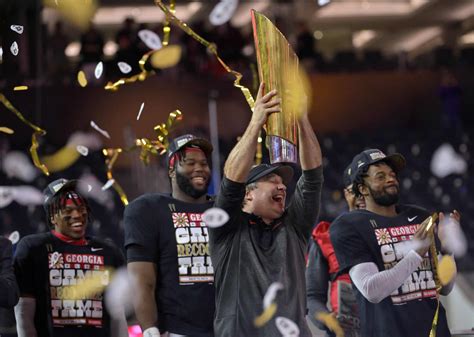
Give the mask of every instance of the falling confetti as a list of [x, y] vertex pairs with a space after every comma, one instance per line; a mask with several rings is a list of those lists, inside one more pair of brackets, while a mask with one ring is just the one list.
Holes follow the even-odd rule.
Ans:
[[131, 283], [130, 276], [127, 271], [126, 266], [116, 271], [113, 276], [109, 286], [107, 287], [107, 291], [105, 295], [105, 299], [106, 307], [109, 312], [110, 316], [117, 319], [121, 319], [123, 317], [128, 316], [133, 313], [133, 303], [134, 293], [130, 291], [131, 287]]
[[164, 69], [168, 68], [173, 67], [179, 62], [181, 58], [182, 50], [180, 46], [176, 45], [170, 45], [162, 48], [152, 53], [150, 57], [150, 64], [155, 68]]
[[24, 29], [24, 27], [20, 25], [12, 25], [11, 24], [10, 29], [13, 31], [19, 34], [22, 34]]
[[88, 83], [85, 73], [82, 70], [78, 72], [77, 76], [77, 80], [80, 86], [82, 87], [86, 87]]
[[115, 182], [115, 180], [114, 179], [110, 179], [104, 184], [105, 185], [101, 187], [102, 191], [104, 191], [110, 188]]
[[137, 121], [138, 121], [144, 108], [144, 102], [142, 102], [141, 106], [138, 113], [137, 118], [136, 117]]
[[0, 132], [2, 132], [8, 134], [13, 134], [14, 132], [13, 130], [7, 127], [0, 127]]
[[98, 79], [102, 76], [103, 70], [103, 62], [99, 62], [96, 66], [95, 69], [94, 74], [96, 78], [97, 79]]
[[93, 121], [90, 122], [91, 127], [92, 127], [97, 131], [103, 135], [105, 137], [109, 139], [110, 139], [110, 136], [108, 132], [102, 129]]
[[207, 226], [211, 228], [215, 228], [220, 227], [226, 223], [229, 219], [229, 217], [228, 213], [224, 210], [220, 208], [210, 208], [204, 212], [202, 217]]
[[275, 321], [275, 324], [278, 330], [279, 330], [283, 337], [297, 337], [300, 335], [300, 331], [298, 326], [291, 320], [287, 318], [283, 317], [277, 317]]
[[325, 312], [318, 312], [315, 314], [315, 318], [320, 321], [323, 322], [326, 327], [327, 327], [336, 334], [336, 337], [344, 337], [344, 331], [339, 323], [339, 322], [333, 314]]
[[81, 145], [77, 145], [76, 148], [77, 151], [83, 156], [87, 156], [89, 152], [89, 149], [86, 147]]
[[15, 231], [11, 233], [8, 238], [14, 246], [19, 240], [20, 238], [20, 235], [18, 231]]
[[267, 309], [274, 301], [276, 297], [278, 290], [280, 290], [284, 289], [283, 284], [279, 282], [273, 282], [269, 287], [264, 297], [263, 301], [263, 305], [264, 309]]
[[437, 273], [438, 273], [438, 277], [442, 285], [446, 285], [450, 283], [454, 277], [456, 273], [456, 265], [452, 256], [448, 255], [443, 255], [441, 259], [438, 264]]
[[11, 46], [10, 49], [11, 53], [15, 56], [17, 56], [19, 51], [18, 45], [16, 41], [14, 41]]
[[125, 74], [129, 74], [127, 73], [131, 72], [132, 68], [130, 65], [124, 62], [118, 62], [118, 66], [121, 72]]
[[16, 91], [23, 91], [28, 90], [28, 86], [15, 86], [13, 90]]
[[212, 11], [209, 16], [210, 23], [213, 25], [218, 26], [223, 24], [230, 20], [238, 6], [238, 0], [223, 0], [217, 4]]
[[92, 187], [89, 183], [87, 186], [87, 191], [88, 193], [92, 191]]
[[276, 303], [272, 303], [268, 308], [264, 310], [262, 314], [255, 318], [254, 323], [255, 326], [257, 327], [261, 327], [265, 325], [274, 315], [276, 313], [277, 307]]
[[3, 56], [3, 49], [4, 48], [0, 47], [0, 64], [2, 62]]
[[152, 50], [156, 50], [162, 48], [162, 45], [161, 40], [158, 35], [154, 32], [150, 30], [146, 29], [142, 30], [141, 29], [138, 33], [139, 38], [144, 42], [146, 46]]

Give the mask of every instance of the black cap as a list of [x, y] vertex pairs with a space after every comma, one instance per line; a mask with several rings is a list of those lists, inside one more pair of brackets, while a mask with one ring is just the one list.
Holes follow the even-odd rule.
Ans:
[[380, 162], [384, 162], [391, 166], [394, 171], [398, 173], [404, 168], [406, 164], [406, 160], [401, 154], [397, 153], [392, 154], [387, 156], [381, 150], [377, 149], [369, 149], [364, 151], [363, 151], [354, 157], [351, 164], [353, 172], [353, 180], [359, 175], [363, 168], [374, 164]]
[[212, 144], [207, 140], [203, 138], [199, 138], [191, 134], [187, 134], [177, 137], [171, 141], [168, 148], [168, 152], [167, 157], [169, 167], [170, 160], [174, 154], [180, 150], [185, 147], [197, 147], [201, 149], [205, 154], [208, 158], [210, 156], [213, 150]]
[[69, 180], [61, 178], [56, 180], [52, 182], [47, 186], [43, 192], [45, 198], [44, 201], [43, 205], [46, 210], [51, 201], [52, 197], [53, 197], [61, 191], [64, 190], [75, 190], [76, 186], [78, 182], [77, 180]]
[[277, 165], [261, 164], [253, 167], [250, 171], [247, 178], [246, 185], [253, 183], [257, 181], [265, 176], [269, 175], [270, 173], [274, 173], [278, 175], [282, 178], [284, 185], [288, 186], [293, 176], [293, 170], [290, 166], [286, 165]]
[[345, 169], [343, 173], [343, 183], [345, 188], [349, 186], [353, 183], [355, 176], [354, 174], [356, 170], [354, 170], [351, 162]]

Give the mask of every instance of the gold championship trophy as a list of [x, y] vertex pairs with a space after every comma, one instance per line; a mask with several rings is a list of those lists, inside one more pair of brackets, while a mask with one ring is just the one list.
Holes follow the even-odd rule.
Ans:
[[298, 68], [298, 59], [295, 53], [284, 36], [273, 24], [268, 18], [252, 9], [252, 24], [257, 58], [259, 78], [261, 82], [265, 82], [265, 94], [276, 88], [279, 97], [281, 98], [281, 113], [270, 114], [266, 124], [266, 145], [269, 151], [271, 163], [286, 162], [297, 163], [297, 134], [296, 117], [299, 111], [297, 111], [300, 106], [298, 99], [301, 98], [301, 92], [296, 88], [301, 88], [300, 84]]

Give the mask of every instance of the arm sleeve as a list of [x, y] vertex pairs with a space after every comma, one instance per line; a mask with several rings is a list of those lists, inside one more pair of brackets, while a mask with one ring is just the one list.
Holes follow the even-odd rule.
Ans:
[[379, 271], [375, 263], [369, 262], [359, 264], [351, 268], [349, 274], [354, 284], [364, 297], [371, 303], [379, 303], [402, 285], [405, 280], [418, 268], [423, 259], [416, 252], [412, 250], [390, 270]]
[[372, 257], [367, 243], [363, 239], [358, 231], [354, 227], [356, 224], [349, 222], [347, 218], [343, 215], [335, 220], [330, 227], [330, 239], [333, 245], [339, 265], [340, 273], [347, 273], [351, 267], [364, 262], [374, 262], [374, 258]]
[[18, 337], [37, 337], [37, 333], [36, 328], [34, 323], [34, 319], [36, 308], [36, 299], [28, 297], [21, 297], [19, 302], [15, 307], [15, 317], [17, 324], [17, 331]]
[[245, 184], [236, 182], [224, 177], [221, 183], [220, 191], [215, 201], [214, 207], [220, 208], [227, 212], [229, 216], [229, 221], [223, 226], [216, 228], [209, 228], [210, 238], [213, 242], [217, 242], [224, 236], [234, 230], [239, 223], [237, 220], [237, 214], [240, 214], [242, 207], [242, 203], [245, 196]]
[[294, 221], [291, 221], [292, 225], [296, 227], [296, 229], [305, 239], [309, 238], [313, 226], [316, 222], [319, 214], [321, 195], [321, 191], [323, 180], [323, 170], [321, 166], [314, 169], [303, 171], [302, 175], [298, 181], [295, 192], [288, 207], [288, 215]]
[[19, 292], [13, 269], [12, 258], [12, 246], [9, 240], [0, 237], [0, 307], [12, 307], [16, 305], [18, 301], [19, 297]]
[[324, 257], [318, 244], [311, 240], [308, 258], [308, 264], [306, 272], [306, 285], [309, 316], [312, 323], [320, 329], [326, 329], [324, 324], [315, 318], [315, 314], [319, 312], [329, 312], [326, 305], [328, 297], [329, 279], [329, 269], [327, 261]]
[[14, 260], [14, 270], [20, 293], [20, 296], [26, 295], [29, 296], [36, 297], [36, 289], [38, 288], [35, 282], [35, 276], [34, 278], [35, 270], [35, 264], [33, 258], [34, 255], [26, 237], [17, 244]]
[[127, 262], [141, 261], [150, 262], [154, 262], [158, 253], [157, 249], [158, 233], [157, 224], [153, 223], [153, 220], [156, 220], [158, 216], [151, 213], [154, 210], [153, 205], [143, 198], [138, 198], [131, 203], [125, 208], [124, 215], [125, 248], [126, 250]]

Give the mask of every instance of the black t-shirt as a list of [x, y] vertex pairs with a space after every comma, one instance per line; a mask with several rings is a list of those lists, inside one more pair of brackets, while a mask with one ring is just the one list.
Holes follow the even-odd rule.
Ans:
[[77, 296], [74, 286], [90, 275], [101, 275], [103, 285], [107, 285], [110, 281], [110, 271], [124, 264], [124, 259], [120, 250], [113, 244], [92, 238], [86, 245], [72, 245], [62, 241], [50, 233], [43, 233], [26, 236], [18, 244], [14, 259], [14, 268], [22, 296], [33, 296], [36, 300], [35, 325], [39, 337], [80, 337], [84, 336], [97, 337], [110, 337], [111, 320], [105, 307], [103, 291], [99, 290], [95, 293], [84, 296], [79, 300], [71, 299], [73, 291]]
[[[413, 206], [402, 206], [397, 209], [398, 216], [394, 217], [385, 217], [366, 210], [358, 210], [343, 214], [335, 220], [330, 228], [330, 234], [340, 266], [341, 272], [348, 272], [350, 268], [361, 263], [371, 262], [375, 263], [380, 271], [391, 269], [403, 258], [403, 254], [397, 248], [402, 242], [411, 239], [419, 226], [430, 214], [426, 210]], [[437, 295], [430, 255], [429, 252], [424, 258], [419, 268], [393, 293], [378, 303], [371, 303], [357, 290], [357, 296], [361, 319], [362, 335], [368, 337], [416, 337], [429, 335], [437, 305]], [[443, 337], [450, 336], [444, 307], [440, 304], [437, 332], [437, 337]]]
[[[268, 225], [254, 215], [243, 212], [241, 207], [245, 192], [245, 184], [233, 182], [225, 177], [222, 182], [221, 189], [214, 206], [224, 209], [230, 215], [230, 220], [222, 227], [210, 229], [210, 241], [211, 255], [216, 271], [216, 316], [214, 326], [215, 335], [219, 337], [238, 337], [281, 336], [275, 324], [278, 317], [284, 317], [294, 322], [300, 328], [300, 337], [310, 337], [311, 333], [306, 322], [305, 256], [312, 226], [316, 221], [319, 210], [322, 181], [322, 168], [305, 171], [299, 180], [295, 192], [283, 217]], [[280, 282], [284, 288], [278, 291], [275, 300], [277, 310], [274, 316], [262, 327], [256, 328], [253, 320], [263, 312], [263, 299], [268, 288], [273, 282]]]
[[201, 204], [191, 204], [160, 194], [147, 194], [136, 199], [126, 207], [124, 216], [125, 234], [125, 245], [127, 252], [127, 262], [145, 261], [155, 263], [157, 267], [156, 299], [158, 310], [158, 321], [160, 332], [168, 331], [173, 333], [187, 335], [203, 333], [212, 333], [213, 329], [212, 325], [215, 305], [214, 300], [214, 269], [209, 255], [207, 227], [201, 217], [203, 212], [212, 206], [212, 202]]

